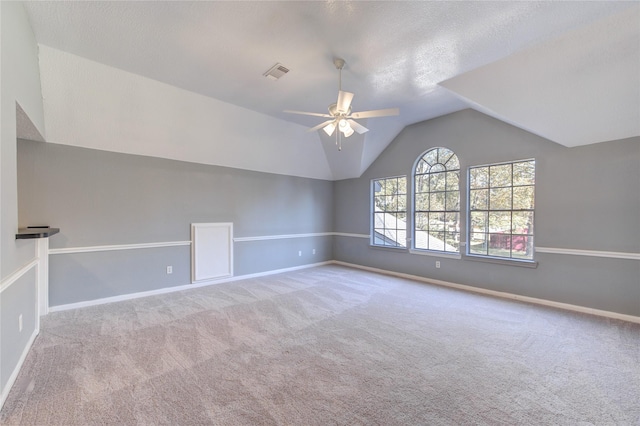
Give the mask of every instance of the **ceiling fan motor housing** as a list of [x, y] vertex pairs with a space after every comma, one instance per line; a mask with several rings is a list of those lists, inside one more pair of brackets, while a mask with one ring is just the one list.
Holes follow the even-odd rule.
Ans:
[[337, 103], [332, 103], [334, 104], [329, 105], [328, 109], [331, 116], [336, 117], [341, 116], [339, 115], [347, 116], [351, 115], [351, 110], [352, 112], [351, 106], [349, 106], [348, 110], [344, 112], [342, 112], [338, 111], [337, 107]]

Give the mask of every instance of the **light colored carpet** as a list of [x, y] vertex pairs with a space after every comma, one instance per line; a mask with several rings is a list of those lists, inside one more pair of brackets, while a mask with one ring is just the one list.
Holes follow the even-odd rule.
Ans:
[[113, 304], [51, 314], [44, 319], [42, 329], [0, 414], [2, 425], [180, 424], [253, 425], [467, 425], [640, 425], [640, 325], [518, 303], [332, 265]]

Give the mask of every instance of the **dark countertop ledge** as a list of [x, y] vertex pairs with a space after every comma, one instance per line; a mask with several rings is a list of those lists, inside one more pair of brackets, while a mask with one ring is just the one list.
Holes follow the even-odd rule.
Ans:
[[19, 229], [16, 235], [16, 239], [27, 239], [46, 238], [51, 236], [60, 232], [60, 228], [52, 228], [48, 226], [32, 226], [28, 227]]

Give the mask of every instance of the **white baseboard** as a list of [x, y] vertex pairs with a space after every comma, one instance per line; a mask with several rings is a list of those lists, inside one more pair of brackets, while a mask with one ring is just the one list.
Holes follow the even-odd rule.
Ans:
[[163, 288], [159, 289], [142, 292], [132, 293], [80, 302], [49, 307], [49, 312], [55, 312], [81, 308], [116, 302], [169, 293], [219, 284], [265, 276], [325, 265], [332, 263], [332, 261], [322, 262], [275, 270], [231, 277], [226, 277], [221, 279], [204, 281], [195, 283]]
[[38, 329], [36, 328], [33, 332], [26, 345], [9, 379], [3, 388], [0, 397], [0, 409], [2, 409], [12, 387], [16, 380], [24, 362], [38, 334]]
[[567, 310], [577, 312], [590, 314], [603, 317], [621, 320], [636, 323], [640, 323], [640, 317], [631, 315], [585, 307], [576, 305], [519, 295], [511, 293], [502, 292], [466, 285], [428, 278], [376, 268], [355, 264], [339, 261], [331, 261], [335, 264], [369, 271], [427, 283], [471, 292], [484, 294], [507, 299], [515, 300]]

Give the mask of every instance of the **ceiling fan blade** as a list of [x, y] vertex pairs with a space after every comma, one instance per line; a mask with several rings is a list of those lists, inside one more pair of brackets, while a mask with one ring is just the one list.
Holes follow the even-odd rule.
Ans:
[[343, 113], [347, 113], [351, 104], [352, 98], [353, 100], [354, 94], [352, 93], [343, 91], [339, 91], [338, 99], [336, 104], [336, 108], [339, 112]]
[[350, 125], [352, 129], [356, 131], [358, 134], [362, 134], [368, 131], [369, 129], [363, 126], [355, 121], [351, 119], [348, 119], [347, 121]]
[[282, 112], [289, 113], [305, 115], [313, 116], [324, 117], [328, 118], [332, 117], [331, 115], [327, 114], [318, 113], [308, 112], [299, 111], [291, 110], [285, 110]]
[[320, 129], [334, 122], [335, 121], [333, 118], [332, 120], [328, 120], [320, 124], [309, 129], [308, 128], [308, 132], [312, 132]]
[[384, 109], [367, 111], [352, 113], [350, 117], [359, 119], [366, 118], [381, 117], [388, 116], [392, 116], [399, 115], [399, 108], [390, 108], [388, 109]]

